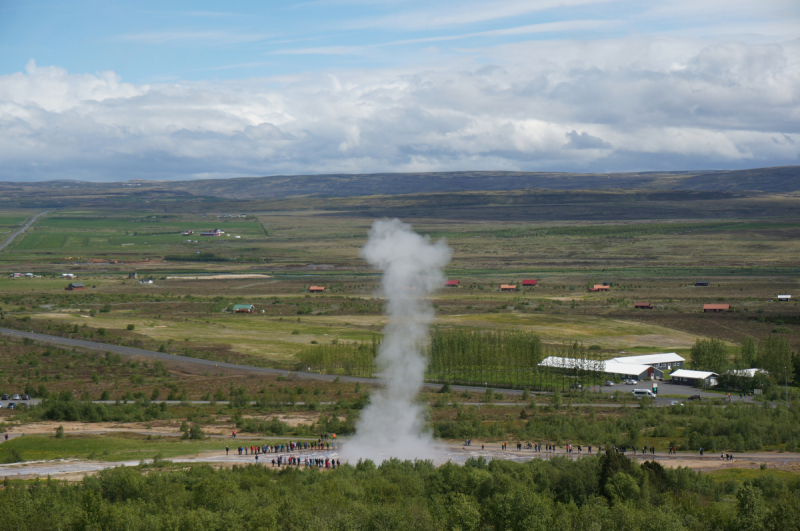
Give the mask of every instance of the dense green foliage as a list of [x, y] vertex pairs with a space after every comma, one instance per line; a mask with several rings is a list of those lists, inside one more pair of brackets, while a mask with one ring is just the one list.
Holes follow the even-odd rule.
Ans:
[[[484, 385], [510, 388], [514, 387], [542, 390], [564, 389], [580, 385], [596, 385], [606, 379], [606, 375], [580, 363], [569, 369], [560, 369], [556, 367], [542, 367], [538, 365], [547, 355], [584, 360], [592, 360], [594, 352], [577, 343], [561, 345], [544, 345], [538, 335], [526, 332], [502, 330], [490, 331], [476, 331], [456, 329], [443, 329], [432, 332], [428, 350], [429, 366], [426, 380], [435, 382]], [[334, 342], [307, 347], [297, 355], [297, 369], [362, 376], [372, 376], [376, 370], [375, 361], [381, 343], [376, 337], [370, 342]]]
[[645, 408], [629, 410], [624, 415], [600, 417], [594, 408], [588, 408], [588, 412], [575, 408], [557, 411], [552, 408], [533, 408], [525, 421], [484, 422], [474, 407], [459, 408], [455, 419], [438, 420], [433, 423], [435, 436], [452, 439], [477, 438], [512, 439], [543, 443], [624, 446], [654, 445], [660, 450], [670, 446], [677, 446], [679, 450], [693, 450], [742, 452], [781, 447], [794, 452], [800, 443], [800, 404], [794, 401], [791, 407], [755, 407], [748, 405], [732, 404], [724, 408], [717, 408], [710, 404], [678, 406], [666, 408]]
[[331, 343], [318, 345], [304, 349], [297, 355], [299, 370], [309, 370], [314, 372], [341, 373], [351, 375], [371, 377], [374, 371], [374, 360], [377, 355], [380, 343], [377, 337], [373, 337], [371, 342], [355, 342], [347, 343], [336, 341]]
[[672, 530], [792, 531], [800, 528], [800, 482], [783, 480], [766, 473], [741, 485], [734, 481], [721, 482], [687, 469], [665, 469], [653, 461], [639, 465], [616, 453], [574, 461], [562, 458], [524, 462], [470, 460], [463, 466], [448, 463], [436, 469], [428, 462], [387, 461], [377, 468], [368, 461], [326, 472], [289, 468], [279, 471], [254, 465], [216, 471], [204, 465], [173, 471], [126, 468], [107, 469], [74, 485], [53, 481], [37, 481], [30, 485], [13, 484], [0, 492], [0, 518], [5, 528], [17, 531], [58, 529], [107, 530], [203, 529], [208, 530], [432, 530], [634, 530], [645, 529]]
[[712, 339], [704, 340], [697, 339], [690, 351], [692, 368], [695, 370], [711, 371], [721, 375], [729, 366], [727, 350], [723, 342], [713, 337]]

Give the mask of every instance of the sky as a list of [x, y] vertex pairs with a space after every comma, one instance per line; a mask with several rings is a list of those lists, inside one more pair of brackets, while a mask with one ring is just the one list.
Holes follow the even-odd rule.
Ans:
[[500, 170], [586, 172], [731, 169], [800, 164], [800, 3], [796, 0], [529, 0], [459, 1], [375, 0], [131, 2], [83, 0], [69, 2], [0, 0], [0, 181], [71, 179], [88, 181], [167, 180], [301, 174]]

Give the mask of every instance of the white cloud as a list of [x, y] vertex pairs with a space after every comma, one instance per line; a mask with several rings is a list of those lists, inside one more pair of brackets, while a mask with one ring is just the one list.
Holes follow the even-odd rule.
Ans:
[[0, 180], [19, 180], [66, 178], [93, 179], [164, 178], [302, 173], [483, 169], [558, 170], [563, 171], [715, 168], [799, 163], [800, 149], [800, 43], [750, 44], [740, 42], [632, 38], [586, 42], [552, 41], [504, 45], [482, 51], [482, 63], [449, 57], [423, 68], [339, 71], [220, 83], [203, 82], [137, 85], [124, 82], [115, 73], [73, 74], [56, 67], [37, 67], [32, 60], [25, 71], [0, 77]]

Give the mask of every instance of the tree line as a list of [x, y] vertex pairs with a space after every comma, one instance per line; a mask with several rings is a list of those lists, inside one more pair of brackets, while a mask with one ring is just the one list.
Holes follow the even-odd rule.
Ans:
[[640, 464], [612, 451], [599, 456], [580, 459], [557, 458], [520, 463], [504, 460], [469, 459], [463, 466], [449, 463], [436, 468], [430, 461], [384, 461], [379, 467], [367, 459], [326, 472], [250, 465], [216, 470], [207, 465], [171, 467], [169, 462], [161, 460], [149, 466], [106, 469], [77, 483], [40, 479], [29, 483], [6, 480], [0, 495], [0, 518], [5, 528], [20, 531], [56, 529], [127, 531], [172, 529], [235, 530], [354, 530], [569, 531], [654, 529], [673, 531], [790, 531], [800, 529], [800, 481], [765, 472], [744, 482], [718, 480], [686, 468], [666, 469], [653, 460]]

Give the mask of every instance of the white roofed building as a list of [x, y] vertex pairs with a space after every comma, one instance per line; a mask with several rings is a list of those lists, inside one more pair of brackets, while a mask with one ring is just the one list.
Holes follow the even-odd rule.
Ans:
[[718, 374], [713, 372], [681, 369], [674, 371], [671, 375], [672, 383], [682, 384], [695, 386], [699, 385], [716, 386]]
[[624, 379], [635, 379], [639, 380], [652, 379], [663, 379], [663, 371], [648, 365], [640, 364], [622, 363], [616, 360], [608, 360], [604, 361], [575, 358], [569, 358], [550, 356], [539, 363], [539, 366], [557, 369], [570, 369], [604, 373], [612, 377], [617, 376]]
[[619, 357], [613, 358], [613, 361], [624, 363], [646, 365], [661, 369], [681, 369], [684, 365], [685, 359], [673, 352], [671, 353], [652, 354], [644, 355]]

